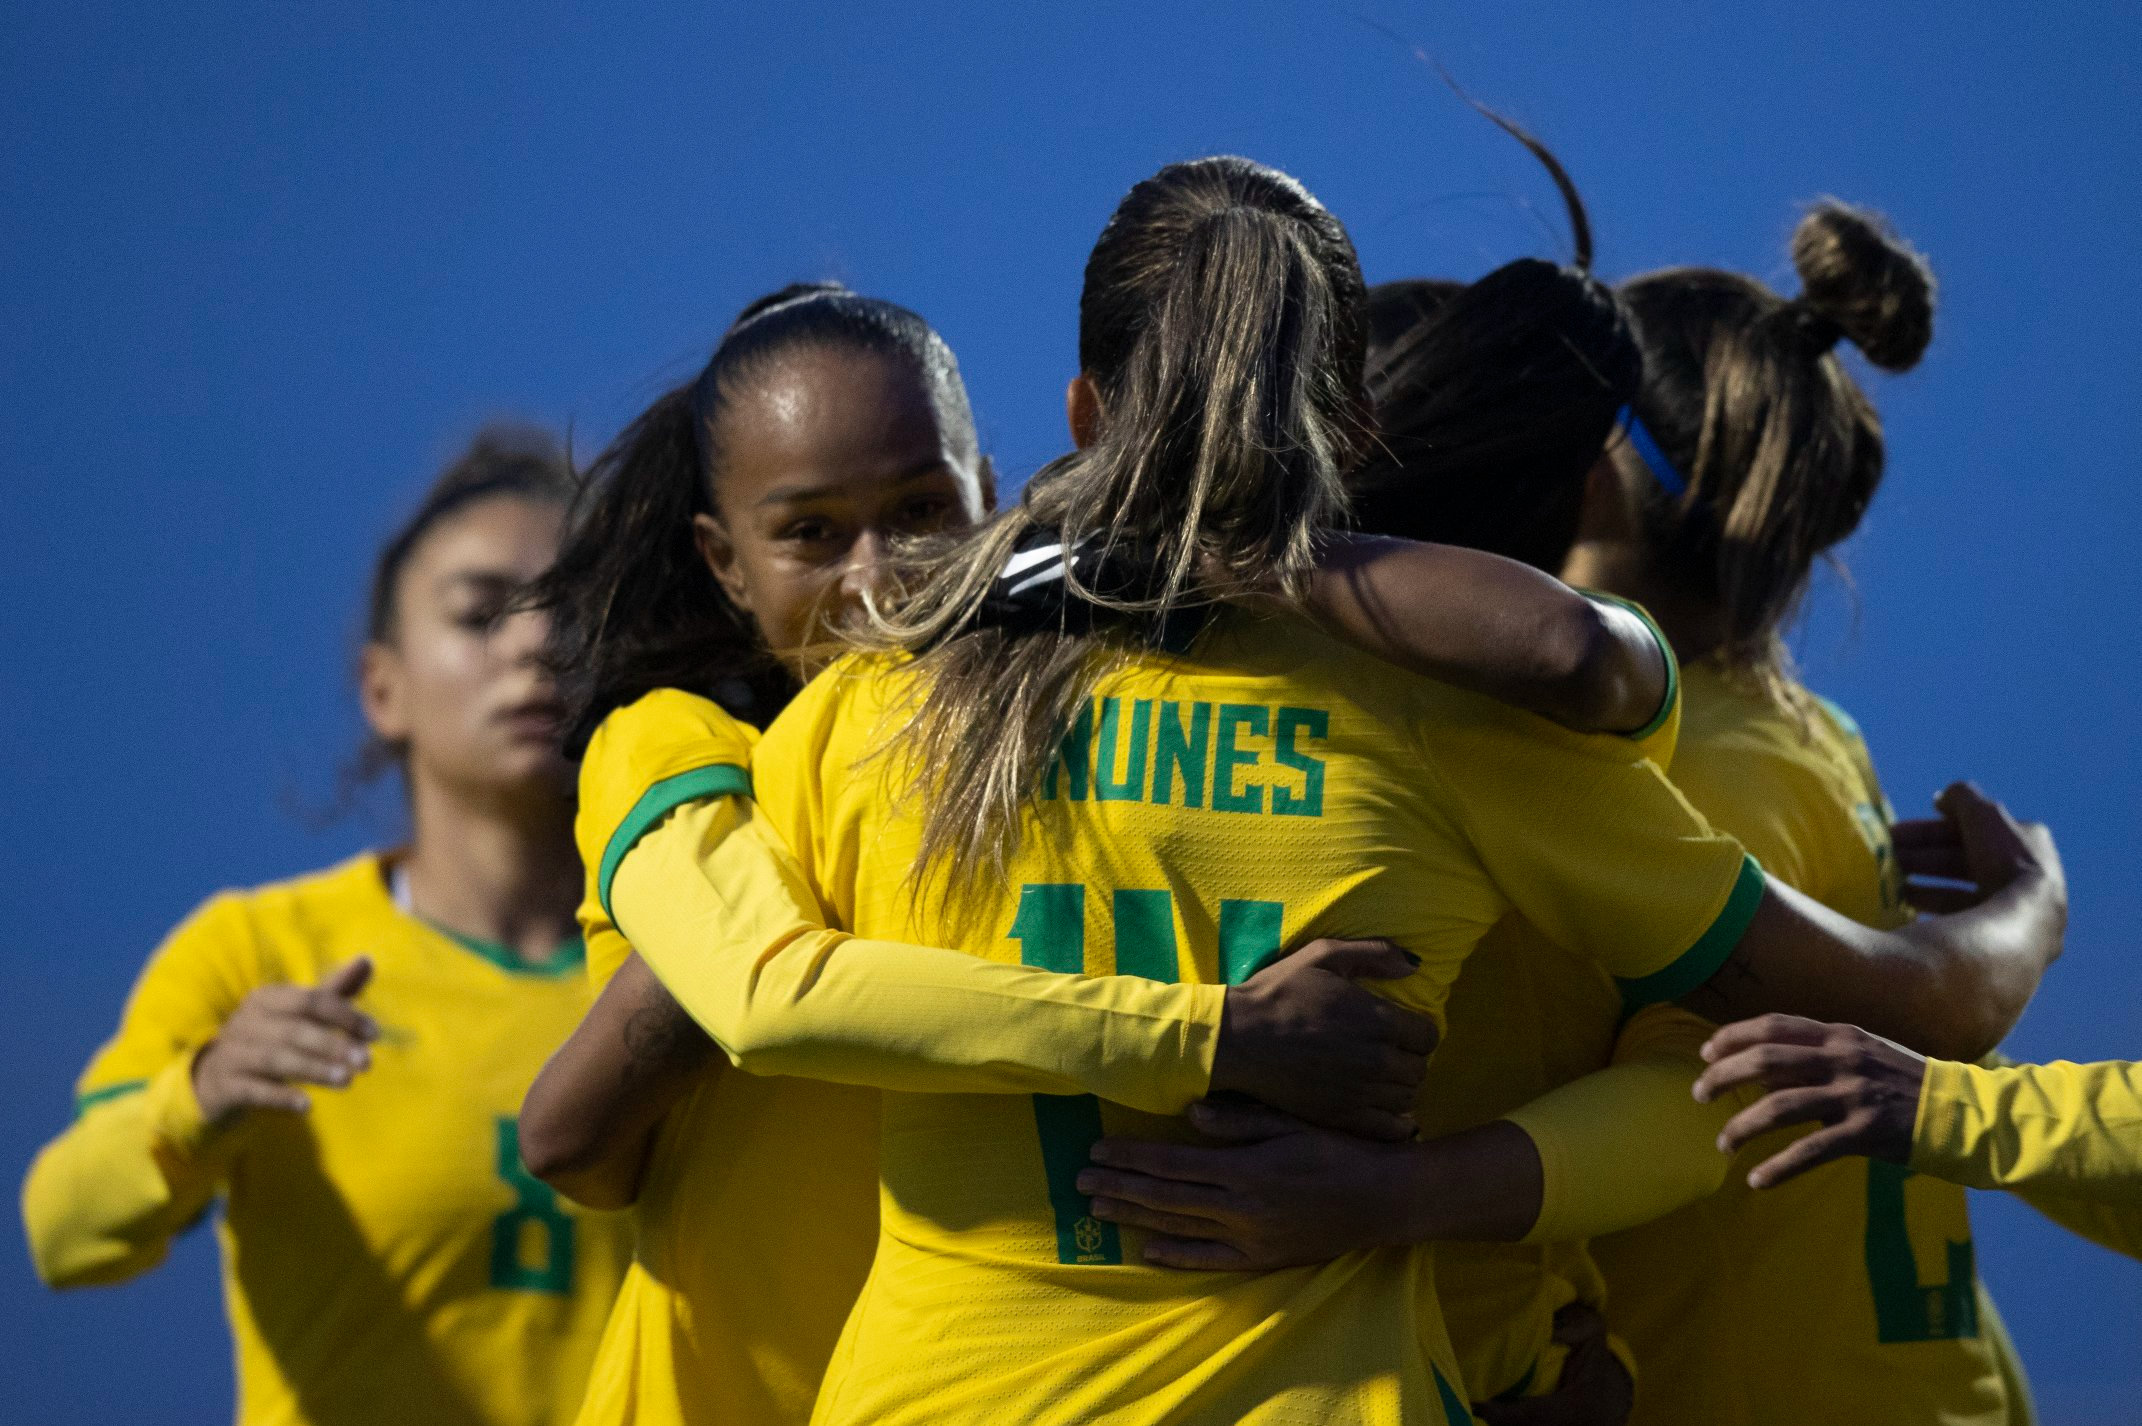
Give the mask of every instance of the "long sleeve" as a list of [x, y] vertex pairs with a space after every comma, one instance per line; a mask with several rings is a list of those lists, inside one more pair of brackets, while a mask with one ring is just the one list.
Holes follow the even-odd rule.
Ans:
[[191, 1086], [191, 1056], [172, 1061], [146, 1085], [86, 1108], [75, 1124], [37, 1154], [23, 1187], [23, 1211], [33, 1262], [42, 1281], [63, 1288], [123, 1281], [160, 1264], [172, 1237], [206, 1208], [221, 1179], [222, 1164], [218, 1155], [203, 1152], [204, 1128]]
[[951, 951], [855, 937], [825, 927], [825, 916], [795, 859], [745, 798], [723, 796], [686, 803], [641, 836], [615, 872], [610, 895], [618, 926], [678, 1001], [743, 1070], [918, 1092], [1090, 1094], [1150, 1112], [1175, 1115], [1208, 1091], [1225, 987], [1157, 982], [1133, 976], [1085, 977], [1026, 969]]
[[129, 1000], [119, 1031], [96, 1056], [80, 1081], [75, 1124], [39, 1152], [23, 1185], [22, 1207], [32, 1260], [42, 1280], [58, 1288], [122, 1281], [160, 1264], [174, 1235], [206, 1207], [228, 1168], [235, 1136], [214, 1134], [204, 1122], [190, 1082], [193, 1056], [214, 1034], [246, 989], [247, 931], [243, 910], [233, 898], [217, 898], [183, 923], [151, 959]]
[[1975, 1188], [2013, 1190], [2064, 1226], [2124, 1254], [2142, 1258], [2142, 1064], [2126, 1062], [2023, 1064], [1994, 1068], [1930, 1059], [1914, 1132], [1911, 1168]]
[[1705, 1105], [1694, 1102], [1689, 1089], [1704, 1067], [1699, 1048], [1715, 1028], [1707, 1020], [1671, 1006], [1653, 1006], [1635, 1016], [1622, 1031], [1611, 1065], [1556, 1089], [1505, 1116], [1528, 1134], [1540, 1155], [1543, 1177], [1541, 1215], [1524, 1241], [1537, 1243], [1580, 1239], [1637, 1226], [1707, 1196], [1721, 1186], [1731, 1160], [1717, 1149], [1716, 1136], [1746, 1097]]

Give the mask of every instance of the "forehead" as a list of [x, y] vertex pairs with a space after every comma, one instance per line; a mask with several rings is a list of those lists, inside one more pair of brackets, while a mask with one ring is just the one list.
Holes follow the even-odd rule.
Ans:
[[794, 476], [862, 480], [908, 474], [925, 462], [951, 459], [952, 449], [918, 364], [903, 355], [829, 348], [800, 350], [778, 356], [731, 396], [722, 431], [723, 478], [762, 486]]
[[555, 558], [562, 534], [565, 511], [560, 502], [512, 494], [484, 497], [449, 514], [434, 524], [411, 552], [403, 571], [405, 588], [420, 582], [434, 585], [458, 578], [495, 575], [523, 581], [541, 573]]

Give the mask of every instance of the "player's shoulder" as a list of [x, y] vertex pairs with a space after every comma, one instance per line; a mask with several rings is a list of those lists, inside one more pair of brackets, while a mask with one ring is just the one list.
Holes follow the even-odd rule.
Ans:
[[1728, 780], [1747, 785], [1759, 780], [1817, 784], [1836, 790], [1848, 789], [1859, 780], [1864, 747], [1856, 726], [1841, 708], [1791, 682], [1769, 688], [1706, 661], [1691, 668], [1686, 675], [1684, 724], [1675, 764], [1676, 780]]
[[166, 938], [164, 955], [205, 955], [221, 959], [242, 959], [266, 972], [311, 964], [310, 949], [347, 926], [391, 912], [380, 855], [368, 850], [332, 866], [253, 886], [219, 891], [199, 904]]
[[676, 687], [657, 688], [607, 714], [592, 735], [583, 763], [609, 767], [621, 762], [665, 762], [694, 758], [747, 764], [759, 732], [711, 699]]

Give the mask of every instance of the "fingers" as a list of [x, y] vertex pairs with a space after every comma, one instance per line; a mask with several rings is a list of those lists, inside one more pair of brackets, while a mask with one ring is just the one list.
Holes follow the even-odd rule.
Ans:
[[373, 973], [374, 963], [368, 955], [358, 955], [334, 970], [320, 983], [320, 989], [344, 999], [353, 998], [362, 991]]
[[1419, 960], [1389, 940], [1353, 940], [1319, 939], [1302, 948], [1290, 959], [1307, 961], [1318, 968], [1349, 979], [1398, 980], [1411, 974], [1419, 965]]
[[1730, 1119], [1719, 1134], [1718, 1145], [1722, 1152], [1734, 1154], [1751, 1141], [1776, 1129], [1803, 1122], [1829, 1123], [1839, 1119], [1849, 1104], [1849, 1095], [1834, 1086], [1820, 1085], [1775, 1091]]
[[[1433, 1053], [1439, 1041], [1439, 1033], [1433, 1021], [1426, 1017], [1403, 1009], [1378, 997], [1373, 1008], [1377, 1025], [1387, 1042], [1399, 1050], [1420, 1058], [1422, 1063], [1421, 1073], [1425, 1073], [1425, 1057]], [[1417, 1083], [1420, 1074], [1414, 1076]]]
[[1951, 784], [1936, 798], [1936, 807], [1955, 822], [1970, 871], [1970, 880], [1983, 884], [2030, 858], [2021, 828], [2000, 804], [1987, 797], [1974, 785], [1965, 781]]
[[1707, 1063], [1714, 1063], [1740, 1051], [1765, 1043], [1816, 1045], [1823, 1042], [1829, 1028], [1822, 1023], [1803, 1017], [1779, 1013], [1769, 1013], [1726, 1025], [1713, 1034], [1699, 1051]]
[[1750, 1187], [1758, 1189], [1770, 1188], [1828, 1162], [1860, 1151], [1861, 1126], [1853, 1121], [1807, 1134], [1754, 1168], [1747, 1177]]
[[292, 1042], [266, 1044], [244, 1057], [243, 1070], [289, 1082], [302, 1082], [337, 1088], [346, 1086], [357, 1071], [344, 1057], [307, 1051]]
[[1186, 1116], [1193, 1127], [1208, 1137], [1231, 1143], [1257, 1142], [1305, 1130], [1308, 1126], [1301, 1120], [1259, 1104], [1204, 1100], [1190, 1105]]
[[1143, 1254], [1145, 1261], [1153, 1265], [1191, 1271], [1248, 1271], [1260, 1266], [1239, 1248], [1225, 1242], [1157, 1236], [1148, 1241]]
[[1418, 1124], [1411, 1115], [1368, 1108], [1359, 1108], [1331, 1116], [1325, 1126], [1359, 1137], [1380, 1142], [1401, 1143], [1411, 1141], [1418, 1132]]
[[[1206, 1230], [1193, 1236], [1207, 1236], [1217, 1217], [1228, 1210], [1228, 1192], [1212, 1185], [1163, 1179], [1140, 1173], [1090, 1166], [1081, 1170], [1076, 1180], [1079, 1191], [1098, 1201], [1104, 1199], [1144, 1211], [1205, 1219]], [[1159, 1231], [1185, 1233], [1183, 1225], [1161, 1226], [1139, 1221], [1136, 1226], [1158, 1227]]]
[[1187, 1183], [1222, 1184], [1228, 1181], [1225, 1172], [1229, 1150], [1111, 1137], [1097, 1141], [1089, 1154], [1093, 1163], [1107, 1168]]
[[304, 993], [299, 1012], [310, 1020], [333, 1027], [361, 1042], [377, 1039], [379, 1033], [376, 1021], [350, 1003], [348, 998], [331, 991], [324, 986]]
[[1896, 848], [1896, 857], [1900, 870], [1908, 877], [1938, 878], [1954, 881], [1970, 880], [1968, 859], [1960, 841], [1945, 844], [1920, 846], [1912, 849]]
[[1743, 1050], [1711, 1064], [1692, 1086], [1692, 1095], [1698, 1103], [1710, 1104], [1740, 1086], [1754, 1084], [1773, 1090], [1825, 1083], [1835, 1075], [1837, 1067], [1829, 1051], [1818, 1045], [1766, 1043]]
[[1120, 1225], [1187, 1239], [1219, 1239], [1226, 1233], [1221, 1224], [1209, 1219], [1146, 1208], [1132, 1201], [1105, 1196], [1097, 1196], [1089, 1200], [1094, 1217]]
[[1947, 915], [1971, 909], [1986, 900], [1986, 894], [1975, 886], [1966, 887], [1909, 880], [1903, 887], [1903, 900], [1912, 908], [1929, 915]]
[[1900, 819], [1890, 826], [1892, 844], [1900, 855], [1960, 846], [1957, 827], [1945, 817]]
[[310, 1098], [302, 1091], [275, 1080], [252, 1076], [233, 1078], [224, 1088], [222, 1098], [226, 1109], [269, 1110], [302, 1114], [309, 1110]]

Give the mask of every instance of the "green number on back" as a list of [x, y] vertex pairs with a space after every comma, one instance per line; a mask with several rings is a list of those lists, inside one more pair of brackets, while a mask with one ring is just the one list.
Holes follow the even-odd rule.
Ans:
[[1921, 1282], [1908, 1228], [1904, 1187], [1914, 1170], [1882, 1161], [1868, 1161], [1865, 1257], [1877, 1318], [1878, 1340], [1883, 1343], [1915, 1342], [1978, 1337], [1974, 1248], [1970, 1240], [1946, 1242], [1946, 1281], [1930, 1284]]
[[[490, 1283], [496, 1289], [564, 1294], [571, 1290], [574, 1258], [574, 1221], [560, 1208], [555, 1191], [528, 1173], [519, 1154], [517, 1122], [514, 1118], [497, 1119], [496, 1154], [497, 1174], [517, 1193], [517, 1206], [493, 1220]], [[540, 1262], [531, 1264], [530, 1237], [541, 1236]]]
[[[1092, 1216], [1090, 1199], [1076, 1188], [1076, 1177], [1089, 1163], [1091, 1148], [1104, 1131], [1097, 1097], [1034, 1095], [1033, 1101], [1048, 1193], [1055, 1222], [1060, 1262], [1067, 1264], [1121, 1264], [1122, 1256], [1118, 1228]], [[1086, 887], [1078, 884], [1026, 884], [1007, 937], [1020, 941], [1022, 965], [1064, 973], [1084, 973]], [[1112, 897], [1116, 972], [1171, 983], [1179, 979], [1172, 893], [1166, 890], [1116, 890]], [[1223, 981], [1237, 984], [1279, 954], [1285, 908], [1278, 902], [1227, 900], [1219, 904], [1219, 960]]]

